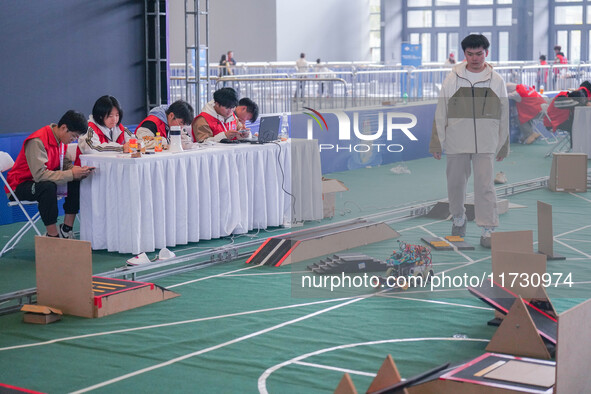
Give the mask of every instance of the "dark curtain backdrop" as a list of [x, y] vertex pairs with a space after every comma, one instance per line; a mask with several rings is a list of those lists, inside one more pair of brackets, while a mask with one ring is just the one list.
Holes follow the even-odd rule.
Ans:
[[144, 0], [0, 0], [0, 110], [0, 133], [30, 133], [51, 122], [56, 122], [67, 109], [76, 109], [88, 116], [96, 99], [104, 94], [111, 94], [119, 100], [124, 110], [124, 125], [137, 124], [146, 114], [144, 61], [145, 55]]

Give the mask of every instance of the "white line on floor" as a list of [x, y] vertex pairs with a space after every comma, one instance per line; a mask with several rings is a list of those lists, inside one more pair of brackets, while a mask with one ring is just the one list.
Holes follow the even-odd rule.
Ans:
[[82, 389], [74, 392], [72, 394], [82, 393], [94, 390], [98, 388], [104, 387], [123, 380], [148, 372], [180, 362], [187, 359], [206, 353], [249, 339], [253, 338], [284, 327], [293, 324], [297, 323], [322, 314], [348, 305], [365, 299], [374, 295], [367, 296], [351, 299], [347, 301], [288, 321], [234, 339], [223, 343], [180, 356], [158, 364], [132, 372], [120, 376]]
[[96, 333], [67, 337], [54, 339], [46, 341], [12, 346], [0, 348], [1, 351], [25, 348], [39, 346], [48, 345], [56, 343], [74, 340], [108, 335], [124, 333], [149, 329], [167, 327], [178, 325], [194, 323], [211, 320], [254, 314], [307, 306], [326, 303], [335, 302], [351, 299], [351, 297], [341, 298], [328, 300], [316, 301], [308, 303], [290, 305], [263, 309], [234, 313], [230, 314], [206, 317], [180, 321], [130, 328]]
[[554, 238], [559, 237], [561, 237], [565, 235], [580, 231], [581, 230], [591, 227], [591, 225], [588, 225], [581, 227], [571, 230], [564, 232], [560, 234], [554, 236]]
[[474, 309], [489, 310], [495, 310], [492, 308], [490, 308], [470, 305], [454, 303], [441, 301], [431, 300], [420, 299], [411, 297], [405, 297], [393, 295], [385, 295], [385, 297], [390, 298], [396, 298], [398, 299], [414, 301], [430, 303], [445, 305], [455, 306]]
[[189, 284], [194, 283], [205, 280], [222, 276], [224, 276], [231, 273], [238, 272], [258, 267], [258, 265], [252, 265], [254, 266], [250, 266], [218, 274], [205, 277], [192, 280], [184, 282], [169, 286], [167, 286], [168, 289]]
[[561, 240], [555, 238], [554, 241], [555, 242], [560, 244], [570, 249], [579, 253], [588, 258], [591, 258], [591, 255], [588, 254], [573, 247], [566, 243], [561, 241]]
[[257, 273], [237, 274], [228, 274], [224, 276], [233, 277], [256, 276], [273, 275], [283, 275], [294, 274], [311, 273], [311, 271], [288, 271], [286, 272], [279, 272], [271, 273], [273, 272], [261, 273]]
[[410, 227], [400, 230], [396, 230], [399, 232], [403, 232], [413, 230], [419, 228], [421, 228], [425, 226], [429, 226], [433, 224], [437, 224], [439, 223], [449, 221], [446, 219], [442, 219], [444, 220], [439, 220]]
[[296, 357], [271, 367], [266, 370], [258, 379], [258, 388], [260, 394], [268, 394], [266, 383], [268, 377], [274, 372], [285, 366], [292, 364], [313, 356], [333, 351], [361, 346], [367, 346], [391, 343], [417, 342], [424, 341], [457, 341], [480, 342], [489, 342], [489, 339], [463, 338], [441, 337], [428, 337], [424, 338], [413, 338], [391, 339], [341, 345], [312, 352]]
[[560, 240], [567, 241], [575, 242], [586, 243], [590, 243], [591, 241], [591, 240], [576, 239], [570, 238], [563, 238]]
[[375, 377], [377, 373], [371, 373], [360, 371], [354, 370], [335, 367], [318, 364], [313, 363], [309, 363], [300, 361], [295, 361], [294, 364], [312, 367], [322, 369], [331, 370], [339, 372], [352, 374], [364, 376]]
[[[466, 259], [466, 260], [470, 262], [474, 262], [475, 261], [468, 256], [461, 252], [458, 248], [453, 245], [451, 246], [453, 247], [455, 252]], [[425, 228], [421, 226], [419, 228], [434, 237], [438, 237], [436, 234]]]
[[584, 200], [588, 202], [591, 202], [591, 200], [588, 199], [572, 192], [569, 192], [570, 195], [577, 197]]

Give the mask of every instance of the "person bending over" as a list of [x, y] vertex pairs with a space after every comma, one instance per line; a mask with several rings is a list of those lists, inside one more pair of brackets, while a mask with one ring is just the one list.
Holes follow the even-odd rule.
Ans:
[[258, 119], [259, 110], [258, 106], [254, 101], [249, 98], [243, 97], [245, 98], [240, 99], [237, 106], [234, 111], [234, 115], [237, 122], [237, 130], [247, 130], [245, 126], [246, 122], [254, 123]]
[[155, 145], [154, 137], [158, 131], [163, 139], [164, 146], [170, 144], [170, 126], [179, 126], [182, 128], [181, 139], [183, 145], [192, 143], [191, 138], [188, 134], [183, 126], [189, 125], [194, 115], [193, 107], [188, 103], [182, 100], [178, 100], [170, 105], [162, 105], [154, 108], [150, 111], [148, 116], [139, 124], [135, 132], [136, 137], [144, 140], [146, 148], [153, 148]]
[[202, 142], [206, 140], [215, 141], [219, 141], [223, 139], [237, 139], [246, 137], [249, 134], [238, 130], [239, 125], [237, 119], [233, 113], [238, 104], [238, 97], [236, 92], [233, 88], [225, 87], [214, 92], [213, 99], [206, 104], [199, 115], [195, 117], [192, 123], [193, 142]]
[[534, 130], [534, 121], [542, 112], [542, 105], [546, 104], [546, 99], [539, 94], [534, 88], [526, 86], [522, 84], [507, 83], [508, 98], [514, 101], [516, 106], [519, 122], [520, 135], [519, 142], [525, 144], [531, 144], [542, 135]]

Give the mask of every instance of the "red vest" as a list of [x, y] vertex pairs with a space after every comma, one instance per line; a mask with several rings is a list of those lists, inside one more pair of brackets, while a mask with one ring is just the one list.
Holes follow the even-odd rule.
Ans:
[[[201, 112], [195, 119], [199, 117], [203, 117], [207, 122], [214, 136], [220, 133], [231, 130], [237, 130], [237, 123], [234, 116], [231, 122], [222, 123], [219, 119], [205, 112]], [[193, 132], [193, 142], [197, 141]]]
[[569, 118], [570, 114], [570, 109], [561, 109], [554, 106], [556, 98], [560, 97], [564, 97], [568, 96], [568, 93], [563, 91], [556, 95], [552, 101], [547, 111], [547, 114], [551, 121], [546, 117], [544, 119], [544, 125], [548, 128], [552, 127], [552, 131], [555, 132], [560, 124], [561, 124]]
[[545, 103], [545, 99], [541, 95], [537, 93], [535, 89], [526, 86], [522, 84], [518, 84], [516, 87], [516, 91], [522, 98], [521, 102], [516, 102], [516, 106], [518, 111], [519, 118], [519, 122], [522, 124], [536, 117], [540, 113], [541, 109], [541, 105]]
[[[100, 143], [104, 143], [111, 142], [104, 134], [101, 130], [96, 124], [92, 122], [88, 122], [89, 127], [93, 129], [95, 133], [99, 138]], [[125, 136], [123, 124], [119, 124], [118, 127], [121, 132], [115, 142], [121, 145], [125, 145]], [[80, 158], [81, 151], [79, 147], [77, 147], [76, 152], [76, 156], [75, 160], [74, 165], [79, 166], [81, 165]]]
[[155, 115], [149, 115], [137, 126], [136, 130], [140, 128], [144, 122], [149, 121], [151, 121], [156, 124], [157, 128], [157, 130], [160, 134], [161, 137], [166, 138], [167, 138], [167, 124]]
[[[40, 138], [47, 153], [48, 160], [45, 164], [47, 169], [52, 171], [60, 169], [60, 145], [53, 133], [51, 126], [48, 125], [36, 131], [26, 138], [12, 168], [7, 175], [7, 181], [13, 190], [20, 184], [26, 181], [34, 180], [33, 178], [25, 156], [25, 146], [28, 141], [34, 138]], [[68, 145], [64, 145], [64, 152], [67, 146]], [[6, 192], [10, 192], [5, 188]]]

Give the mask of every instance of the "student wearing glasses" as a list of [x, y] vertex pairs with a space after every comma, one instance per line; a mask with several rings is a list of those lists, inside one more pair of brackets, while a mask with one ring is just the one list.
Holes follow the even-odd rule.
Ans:
[[147, 148], [151, 148], [155, 146], [154, 138], [158, 131], [163, 138], [163, 142], [166, 146], [170, 141], [170, 126], [180, 126], [184, 130], [181, 134], [181, 138], [183, 145], [188, 142], [191, 143], [189, 135], [185, 132], [183, 126], [191, 124], [194, 114], [194, 110], [190, 104], [182, 100], [178, 100], [170, 105], [163, 105], [156, 107], [150, 111], [148, 116], [139, 124], [135, 132], [138, 139], [143, 139]]
[[[26, 138], [12, 168], [7, 175], [7, 181], [19, 199], [38, 202], [39, 213], [47, 231], [46, 237], [74, 238], [72, 229], [76, 215], [79, 210], [79, 196], [80, 180], [86, 178], [94, 168], [75, 166], [65, 155], [67, 144], [76, 141], [82, 133], [86, 132], [88, 126], [85, 115], [70, 109], [61, 118], [57, 124], [50, 124], [36, 131]], [[58, 185], [67, 185], [67, 195], [63, 205], [65, 213], [63, 225], [57, 226], [58, 212]], [[9, 199], [13, 200], [10, 194]]]

